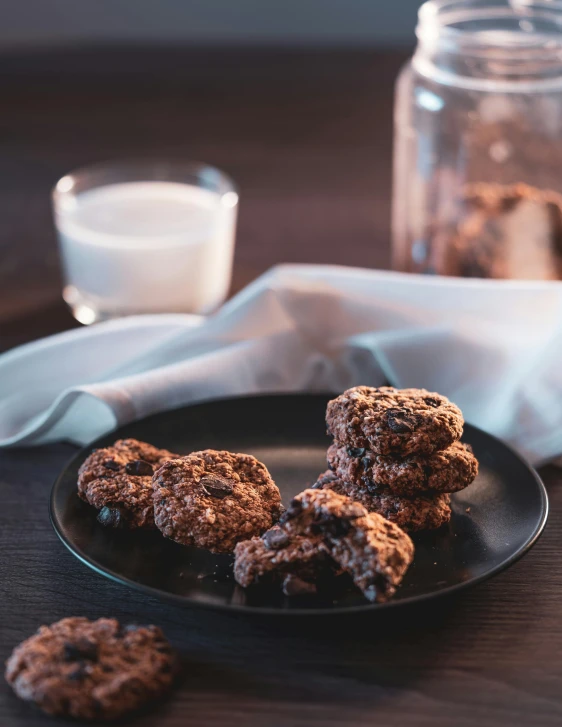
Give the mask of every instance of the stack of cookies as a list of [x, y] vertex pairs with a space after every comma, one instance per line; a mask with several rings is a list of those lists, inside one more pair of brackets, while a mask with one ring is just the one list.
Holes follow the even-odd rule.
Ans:
[[329, 489], [359, 502], [370, 512], [375, 512], [408, 531], [439, 528], [451, 518], [450, 495], [468, 486], [478, 474], [478, 463], [469, 446], [460, 442], [464, 423], [462, 412], [444, 396], [421, 389], [397, 389], [390, 387], [377, 388], [359, 386], [348, 390], [328, 403], [326, 419], [328, 430], [335, 440], [328, 452], [329, 470], [320, 477], [314, 487], [318, 489]]

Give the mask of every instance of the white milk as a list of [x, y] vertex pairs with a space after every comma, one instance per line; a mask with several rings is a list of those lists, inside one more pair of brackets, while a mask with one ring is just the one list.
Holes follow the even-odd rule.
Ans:
[[56, 219], [66, 280], [65, 297], [72, 306], [86, 306], [96, 311], [96, 317], [139, 312], [184, 312], [207, 313], [221, 304], [227, 296], [231, 275], [238, 196], [232, 191], [223, 195], [191, 185], [164, 181], [147, 181], [112, 184], [87, 191], [65, 200], [57, 209]]

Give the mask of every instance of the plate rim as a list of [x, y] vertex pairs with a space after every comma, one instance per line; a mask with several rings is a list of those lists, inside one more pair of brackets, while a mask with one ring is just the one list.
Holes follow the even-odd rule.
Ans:
[[368, 603], [352, 606], [342, 606], [331, 608], [279, 608], [208, 602], [172, 593], [139, 583], [99, 564], [71, 542], [64, 533], [55, 514], [55, 497], [64, 474], [78, 460], [86, 456], [96, 442], [127, 426], [140, 423], [173, 411], [176, 412], [211, 403], [239, 401], [248, 399], [283, 398], [288, 397], [303, 398], [335, 396], [333, 392], [274, 392], [230, 397], [214, 397], [154, 413], [126, 423], [107, 432], [80, 448], [63, 466], [56, 477], [51, 489], [48, 506], [51, 525], [59, 539], [71, 554], [96, 573], [118, 584], [162, 601], [185, 607], [192, 607], [222, 612], [261, 616], [325, 616], [382, 611], [403, 606], [411, 606], [437, 598], [446, 597], [477, 585], [505, 570], [522, 558], [535, 544], [545, 529], [550, 507], [546, 488], [539, 474], [526, 458], [505, 441], [465, 421], [465, 426], [489, 438], [509, 451], [531, 474], [537, 486], [541, 503], [541, 516], [532, 533], [522, 545], [508, 558], [487, 572], [465, 581], [434, 591], [398, 600], [391, 599], [383, 603]]

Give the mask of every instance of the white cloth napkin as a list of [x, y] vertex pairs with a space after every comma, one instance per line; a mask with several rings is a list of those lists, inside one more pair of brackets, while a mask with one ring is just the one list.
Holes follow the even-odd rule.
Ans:
[[356, 384], [381, 385], [387, 380], [397, 387], [423, 387], [445, 394], [462, 408], [466, 420], [512, 443], [534, 463], [542, 463], [562, 454], [562, 283], [551, 282], [495, 281], [429, 277], [331, 266], [286, 265], [272, 269], [240, 293], [210, 319], [186, 315], [135, 316], [68, 332], [26, 345], [0, 356], [0, 446], [39, 444], [63, 439], [83, 444], [117, 426], [152, 413], [204, 399], [262, 392], [291, 391], [341, 391]]

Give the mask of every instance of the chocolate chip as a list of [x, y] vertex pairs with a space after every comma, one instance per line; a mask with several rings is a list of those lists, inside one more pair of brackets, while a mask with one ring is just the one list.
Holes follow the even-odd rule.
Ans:
[[365, 453], [365, 448], [358, 448], [348, 447], [346, 451], [348, 456], [354, 458], [362, 458]]
[[329, 485], [337, 480], [337, 476], [334, 473], [330, 472], [324, 474], [320, 476], [316, 483], [310, 489], [321, 489], [325, 486]]
[[365, 448], [363, 447], [348, 447], [346, 450], [348, 458], [349, 457], [353, 457], [357, 459], [361, 458], [365, 453]]
[[415, 416], [407, 410], [395, 408], [391, 408], [386, 411], [387, 422], [389, 427], [394, 433], [398, 433], [400, 434], [412, 432], [415, 430], [416, 422]]
[[351, 529], [351, 523], [346, 519], [327, 513], [319, 512], [310, 528], [318, 533], [322, 533], [335, 538], [344, 537]]
[[232, 494], [234, 489], [234, 484], [232, 481], [218, 475], [207, 475], [200, 479], [200, 483], [205, 493], [217, 499], [223, 499]]
[[368, 456], [366, 456], [362, 458], [361, 463], [363, 467], [364, 470], [368, 469], [371, 466], [372, 462], [371, 458]]
[[437, 398], [433, 397], [424, 397], [423, 400], [427, 405], [432, 407], [435, 408], [439, 407], [441, 403]]
[[267, 531], [262, 537], [263, 540], [267, 548], [271, 550], [277, 550], [283, 548], [289, 544], [290, 538], [281, 528], [276, 527]]
[[153, 466], [149, 463], [143, 460], [136, 460], [126, 464], [125, 470], [127, 474], [137, 476], [153, 476]]
[[294, 498], [285, 512], [281, 517], [279, 521], [281, 524], [286, 522], [298, 516], [302, 512], [303, 508], [302, 504], [298, 499]]
[[128, 519], [128, 514], [126, 510], [118, 506], [110, 507], [104, 506], [99, 512], [97, 518], [98, 522], [105, 527], [109, 527], [117, 529], [126, 527]]
[[429, 465], [423, 465], [423, 471], [424, 475], [428, 480], [433, 474], [433, 468]]
[[302, 502], [296, 498], [291, 500], [289, 508], [287, 509], [287, 513], [294, 517], [298, 515], [302, 512], [303, 508]]
[[315, 594], [317, 591], [316, 585], [305, 581], [293, 574], [289, 574], [285, 579], [283, 583], [283, 590], [284, 594], [290, 597], [294, 596]]
[[97, 661], [98, 657], [98, 645], [86, 639], [81, 639], [76, 642], [64, 642], [64, 659], [69, 662], [74, 661], [81, 661], [85, 660], [92, 661]]
[[74, 681], [81, 681], [86, 677], [88, 673], [86, 669], [85, 664], [81, 663], [67, 675], [67, 679]]
[[114, 460], [110, 459], [103, 462], [104, 467], [113, 471], [118, 471], [121, 469], [121, 465]]

